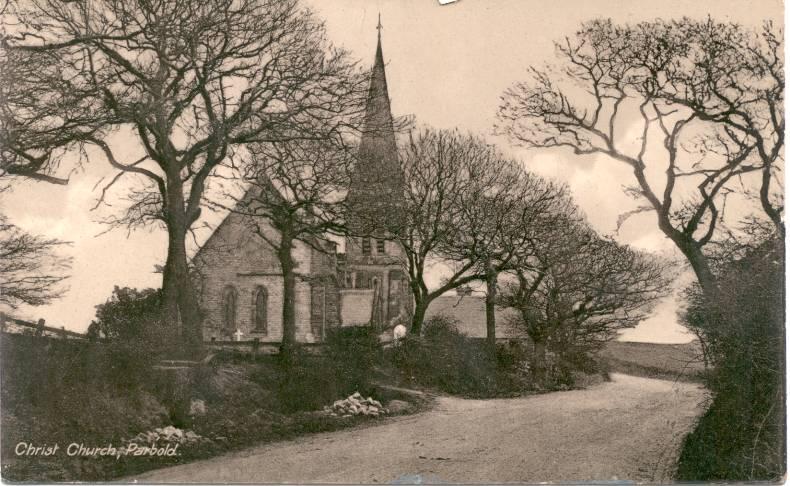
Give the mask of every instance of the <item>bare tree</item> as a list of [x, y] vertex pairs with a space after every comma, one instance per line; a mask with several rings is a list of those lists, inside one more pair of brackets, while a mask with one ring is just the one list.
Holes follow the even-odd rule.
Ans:
[[470, 265], [486, 284], [486, 335], [490, 350], [495, 350], [496, 336], [495, 309], [499, 275], [533, 254], [535, 246], [546, 226], [552, 226], [558, 222], [556, 217], [562, 214], [561, 208], [571, 203], [565, 186], [554, 184], [524, 170], [517, 162], [506, 159], [497, 151], [491, 150], [492, 157], [484, 161], [463, 160], [462, 172], [470, 182], [467, 188], [457, 196], [458, 213], [453, 225], [453, 233], [441, 243], [439, 253], [447, 260], [464, 265]]
[[664, 39], [673, 41], [675, 49], [687, 46], [682, 61], [666, 71], [667, 79], [655, 84], [659, 96], [689, 109], [701, 120], [722, 125], [721, 144], [753, 151], [760, 171], [758, 198], [764, 213], [774, 225], [780, 237], [784, 237], [782, 177], [784, 157], [784, 94], [783, 29], [767, 20], [759, 31], [750, 31], [737, 24], [721, 23], [709, 19], [705, 22], [657, 22], [650, 26], [642, 26], [641, 35], [655, 37], [657, 33]]
[[499, 303], [518, 311], [514, 324], [525, 329], [535, 345], [534, 359], [537, 370], [545, 369], [547, 347], [561, 355], [584, 354], [599, 347], [616, 336], [619, 330], [635, 326], [646, 317], [657, 300], [667, 295], [669, 279], [666, 262], [657, 257], [638, 252], [611, 240], [599, 237], [586, 223], [568, 217], [566, 225], [556, 227], [552, 237], [544, 237], [534, 249], [533, 254], [511, 273], [517, 278], [505, 285]]
[[[411, 138], [401, 151], [400, 158], [405, 180], [405, 225], [390, 233], [396, 234], [404, 250], [406, 267], [415, 304], [411, 328], [411, 333], [419, 333], [427, 308], [433, 300], [451, 290], [475, 281], [485, 281], [489, 290], [487, 301], [487, 334], [491, 343], [495, 342], [494, 306], [497, 276], [526, 251], [535, 234], [533, 225], [539, 217], [549, 214], [555, 204], [565, 200], [566, 187], [555, 185], [525, 171], [516, 162], [506, 159], [497, 149], [480, 138], [456, 132], [426, 129]], [[425, 280], [426, 270], [433, 265], [442, 265], [449, 268], [450, 273], [436, 288], [430, 289]]]
[[[478, 260], [448, 259], [449, 240], [459, 236], [459, 225], [463, 210], [463, 195], [492, 182], [491, 178], [476, 180], [482, 171], [475, 171], [476, 167], [495, 169], [498, 161], [496, 151], [481, 139], [451, 131], [438, 131], [427, 129], [410, 138], [400, 155], [405, 181], [405, 205], [403, 226], [391, 232], [397, 236], [404, 250], [406, 268], [415, 305], [410, 332], [419, 334], [427, 309], [431, 302], [448, 291], [476, 280], [485, 279], [485, 273], [479, 269]], [[426, 270], [432, 265], [441, 263], [450, 267], [450, 273], [436, 288], [430, 290], [425, 280]]]
[[0, 215], [0, 303], [15, 309], [21, 304], [37, 306], [46, 304], [62, 296], [65, 290], [62, 284], [67, 277], [71, 262], [70, 258], [59, 255], [57, 250], [68, 243], [63, 241], [29, 234], [7, 220], [6, 216]]
[[[781, 196], [771, 191], [780, 184], [784, 123], [782, 115], [784, 81], [782, 72], [781, 39], [769, 23], [761, 35], [737, 25], [685, 19], [673, 22], [659, 21], [620, 26], [604, 19], [584, 23], [574, 37], [555, 43], [561, 63], [556, 69], [532, 69], [532, 79], [509, 89], [503, 96], [499, 112], [498, 130], [517, 142], [530, 147], [567, 147], [577, 155], [602, 154], [633, 169], [635, 185], [626, 190], [645, 203], [619, 220], [637, 212], [652, 211], [657, 215], [659, 228], [687, 258], [705, 292], [713, 296], [717, 291], [716, 280], [704, 248], [715, 238], [722, 224], [728, 195], [749, 196], [744, 179], [750, 174], [762, 175], [758, 184], [762, 207], [783, 233]], [[638, 146], [632, 150], [625, 147], [621, 129], [636, 116], [642, 126]], [[661, 170], [664, 179], [652, 177]]]
[[[167, 323], [182, 322], [186, 344], [197, 347], [202, 340], [197, 302], [189, 279], [185, 238], [199, 217], [209, 183], [223, 161], [233, 160], [247, 144], [303, 140], [324, 140], [338, 137], [364, 107], [365, 78], [343, 52], [328, 44], [323, 25], [295, 0], [194, 0], [66, 2], [51, 0], [13, 1], [3, 18], [10, 27], [2, 35], [3, 72], [16, 71], [15, 83], [4, 83], [2, 99], [3, 173], [53, 181], [59, 164], [96, 149], [118, 172], [108, 186], [128, 174], [147, 182], [148, 188], [132, 198], [131, 212], [115, 223], [133, 225], [156, 220], [168, 230], [168, 253], [163, 275], [163, 305]], [[115, 131], [133, 138], [141, 147], [140, 156], [126, 161], [109, 136]], [[24, 70], [8, 67], [21, 59]]]
[[250, 146], [251, 159], [241, 166], [241, 181], [248, 187], [245, 196], [238, 200], [232, 211], [245, 216], [247, 226], [276, 252], [283, 274], [283, 351], [287, 353], [296, 344], [295, 299], [295, 284], [299, 265], [293, 258], [294, 243], [298, 241], [320, 252], [332, 253], [335, 244], [329, 236], [345, 234], [346, 196], [354, 160], [351, 150], [321, 141], [301, 140], [274, 144], [257, 144]]
[[472, 139], [455, 132], [437, 131], [426, 129], [411, 138], [401, 151], [400, 158], [405, 183], [404, 212], [405, 224], [389, 233], [397, 236], [405, 255], [404, 265], [409, 276], [409, 283], [415, 306], [412, 317], [411, 332], [419, 336], [427, 308], [431, 302], [444, 293], [479, 278], [476, 274], [469, 272], [471, 265], [453, 269], [451, 275], [436, 289], [429, 289], [425, 279], [426, 271], [437, 259], [437, 251], [443, 241], [454, 233], [453, 225], [458, 213], [457, 196], [467, 189], [468, 182], [460, 171], [463, 159], [477, 160], [486, 156], [485, 148]]

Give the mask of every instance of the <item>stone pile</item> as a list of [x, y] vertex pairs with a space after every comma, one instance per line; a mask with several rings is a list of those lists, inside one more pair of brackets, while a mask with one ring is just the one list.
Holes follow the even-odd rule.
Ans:
[[153, 430], [141, 433], [131, 439], [130, 442], [134, 442], [141, 445], [147, 445], [167, 443], [173, 443], [186, 444], [198, 442], [204, 438], [189, 429], [187, 431], [171, 426], [161, 428], [157, 428]]
[[380, 402], [370, 397], [365, 398], [358, 392], [356, 392], [345, 399], [336, 401], [330, 406], [324, 407], [324, 412], [332, 416], [347, 417], [358, 415], [363, 415], [376, 417], [387, 413], [387, 411]]

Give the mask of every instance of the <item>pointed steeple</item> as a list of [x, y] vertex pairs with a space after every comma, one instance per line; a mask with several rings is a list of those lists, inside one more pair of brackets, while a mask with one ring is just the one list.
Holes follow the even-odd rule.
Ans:
[[382, 142], [391, 143], [392, 153], [395, 154], [395, 141], [392, 118], [381, 39], [381, 31], [383, 27], [379, 15], [379, 22], [377, 26], [378, 34], [377, 48], [369, 85], [363, 138], [361, 142], [364, 146], [366, 142]]
[[403, 176], [398, 159], [397, 148], [386, 77], [381, 38], [381, 21], [379, 17], [377, 48], [369, 86], [363, 131], [349, 195], [350, 215], [349, 222], [355, 232], [368, 228], [371, 234], [380, 234], [382, 228], [392, 228], [398, 224], [403, 198]]

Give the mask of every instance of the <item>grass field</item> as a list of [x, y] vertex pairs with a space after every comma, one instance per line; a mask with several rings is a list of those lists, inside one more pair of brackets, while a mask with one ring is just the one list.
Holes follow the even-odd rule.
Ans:
[[699, 345], [695, 342], [684, 344], [667, 344], [612, 341], [601, 351], [601, 355], [610, 366], [610, 371], [646, 377], [685, 381], [701, 381], [704, 371]]

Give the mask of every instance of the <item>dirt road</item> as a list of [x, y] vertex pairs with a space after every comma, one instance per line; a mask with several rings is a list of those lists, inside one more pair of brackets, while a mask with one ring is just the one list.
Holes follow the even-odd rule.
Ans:
[[702, 409], [706, 391], [696, 384], [614, 375], [613, 381], [584, 390], [561, 392], [516, 399], [478, 400], [440, 398], [436, 409], [417, 415], [392, 419], [378, 426], [314, 435], [287, 442], [275, 443], [195, 463], [150, 472], [130, 479], [146, 482], [234, 482], [319, 483], [533, 482], [555, 480], [628, 480], [657, 482], [671, 479], [681, 441]]

